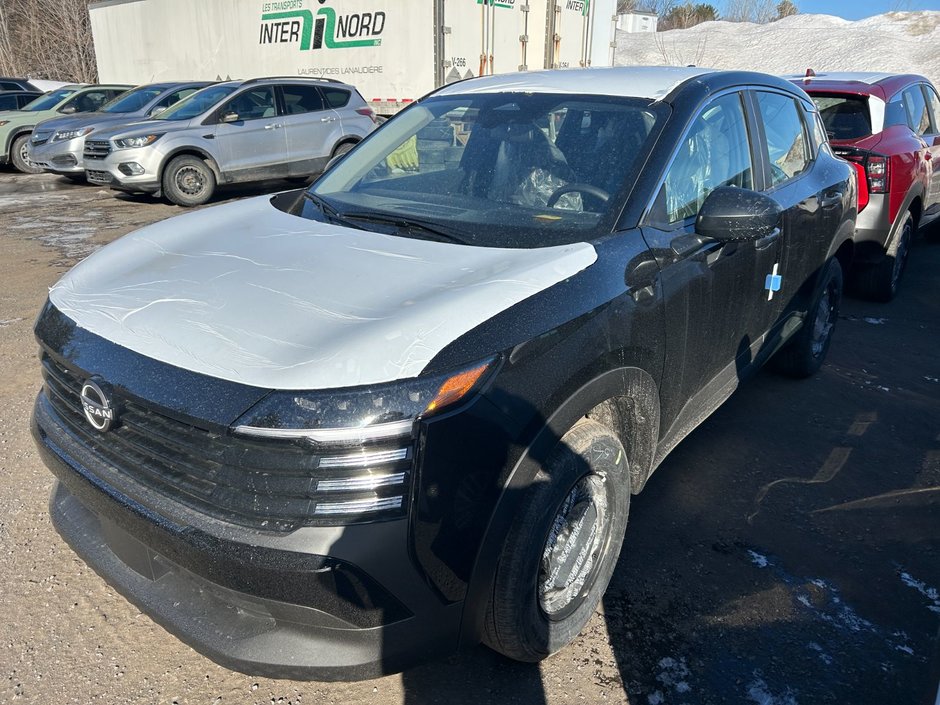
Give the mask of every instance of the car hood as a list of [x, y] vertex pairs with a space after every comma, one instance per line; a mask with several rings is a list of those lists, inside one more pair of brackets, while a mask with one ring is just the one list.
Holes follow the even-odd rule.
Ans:
[[191, 128], [193, 120], [167, 120], [139, 119], [135, 117], [133, 122], [126, 119], [117, 125], [110, 125], [101, 130], [96, 131], [94, 139], [112, 139], [116, 137], [122, 137], [143, 134], [147, 134], [151, 132], [164, 134], [186, 130]]
[[97, 130], [106, 126], [111, 127], [125, 124], [137, 120], [142, 116], [138, 113], [114, 113], [91, 112], [48, 119], [36, 126], [36, 131], [61, 131], [79, 129], [83, 127], [92, 126]]
[[180, 216], [125, 236], [80, 263], [50, 290], [50, 301], [80, 327], [136, 352], [184, 369], [258, 387], [285, 389], [321, 389], [373, 384], [417, 376], [442, 348], [494, 315], [590, 266], [597, 259], [593, 246], [584, 243], [533, 249], [496, 249], [403, 238], [307, 220], [280, 211], [264, 196]]

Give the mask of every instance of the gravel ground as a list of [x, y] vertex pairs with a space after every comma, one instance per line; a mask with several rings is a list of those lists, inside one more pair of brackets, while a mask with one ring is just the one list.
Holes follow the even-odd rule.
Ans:
[[149, 198], [134, 199], [65, 183], [56, 177], [0, 173], [0, 554], [5, 558], [0, 587], [0, 703], [336, 703], [631, 703], [635, 705], [738, 703], [769, 705], [869, 703], [934, 704], [940, 675], [940, 559], [940, 302], [936, 273], [940, 268], [940, 246], [917, 241], [901, 295], [889, 306], [847, 300], [828, 362], [815, 378], [797, 383], [762, 372], [674, 451], [632, 506], [624, 552], [604, 604], [572, 646], [537, 666], [510, 663], [481, 646], [396, 676], [352, 684], [324, 684], [260, 679], [226, 670], [188, 648], [130, 605], [76, 557], [51, 528], [46, 505], [52, 482], [29, 438], [28, 415], [40, 381], [31, 324], [55, 278], [93, 249], [140, 226], [181, 212]]

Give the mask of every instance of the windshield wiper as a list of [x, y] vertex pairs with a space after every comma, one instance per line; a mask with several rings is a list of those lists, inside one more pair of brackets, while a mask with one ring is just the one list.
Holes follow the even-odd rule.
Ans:
[[367, 222], [389, 225], [412, 233], [420, 233], [426, 235], [425, 239], [437, 240], [462, 244], [469, 244], [466, 240], [450, 232], [440, 229], [436, 226], [422, 221], [400, 216], [393, 216], [362, 212], [341, 213], [340, 217], [347, 220], [361, 220]]
[[340, 213], [322, 197], [309, 191], [305, 191], [302, 196], [315, 204], [328, 221], [356, 229], [365, 229], [360, 226], [349, 221], [344, 215]]

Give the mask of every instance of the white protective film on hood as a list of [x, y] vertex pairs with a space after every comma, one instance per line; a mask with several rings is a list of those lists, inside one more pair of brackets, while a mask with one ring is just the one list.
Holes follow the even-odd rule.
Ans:
[[49, 291], [52, 303], [80, 327], [141, 354], [181, 368], [248, 385], [282, 389], [322, 389], [379, 383], [417, 376], [437, 353], [464, 333], [511, 306], [583, 270], [596, 260], [595, 248], [586, 243], [531, 249], [497, 249], [411, 239], [335, 226], [290, 215], [272, 207], [269, 197], [260, 197], [180, 216], [139, 230], [107, 246], [76, 266]]

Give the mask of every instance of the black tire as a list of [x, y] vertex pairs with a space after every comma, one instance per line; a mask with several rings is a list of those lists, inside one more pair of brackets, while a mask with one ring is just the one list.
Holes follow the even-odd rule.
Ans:
[[903, 274], [914, 237], [914, 220], [912, 214], [908, 211], [904, 213], [903, 221], [899, 224], [897, 246], [894, 254], [886, 254], [883, 260], [876, 265], [860, 268], [855, 274], [854, 289], [859, 295], [869, 300], [883, 302], [891, 301], [897, 293], [900, 281]]
[[[630, 477], [625, 451], [615, 434], [597, 421], [582, 419], [561, 439], [525, 493], [502, 550], [487, 611], [484, 640], [489, 647], [512, 659], [528, 662], [539, 661], [562, 648], [577, 636], [594, 612], [608, 585], [621, 549], [629, 509]], [[583, 531], [585, 519], [593, 519], [587, 532]]]
[[820, 285], [814, 295], [812, 304], [807, 313], [803, 326], [786, 346], [777, 352], [773, 360], [775, 368], [785, 375], [797, 378], [809, 377], [819, 370], [827, 354], [838, 317], [843, 288], [843, 276], [840, 264], [837, 259], [831, 259], [827, 264], [820, 278]]
[[32, 174], [42, 173], [42, 169], [33, 165], [26, 157], [26, 147], [30, 138], [30, 134], [28, 133], [16, 137], [11, 144], [11, 158], [13, 166], [19, 171], [23, 173]]
[[162, 182], [164, 195], [174, 204], [186, 207], [190, 207], [204, 204], [211, 198], [215, 190], [216, 182], [215, 174], [211, 168], [203, 159], [190, 155], [183, 155], [173, 159], [164, 170]]
[[336, 147], [333, 151], [331, 157], [331, 161], [348, 153], [355, 147], [357, 143], [348, 142], [344, 142]]

